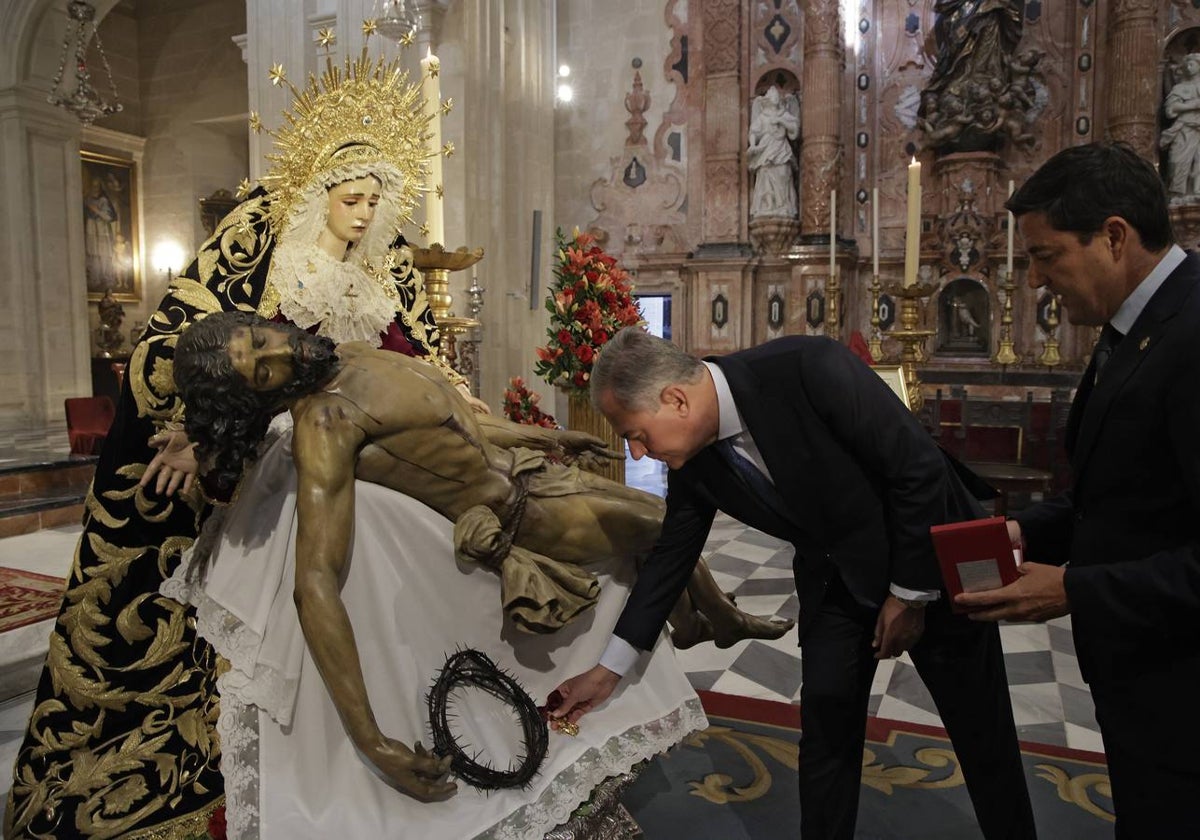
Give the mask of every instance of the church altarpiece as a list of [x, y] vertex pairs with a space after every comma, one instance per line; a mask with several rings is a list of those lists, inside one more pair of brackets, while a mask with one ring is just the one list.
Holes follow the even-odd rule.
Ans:
[[[894, 339], [904, 267], [907, 165], [921, 162], [920, 266], [931, 292], [918, 304], [920, 325], [931, 332], [920, 374], [927, 392], [969, 386], [973, 395], [1023, 400], [1071, 387], [1088, 360], [1097, 330], [1065, 323], [1052, 296], [1026, 286], [1026, 259], [1016, 236], [1011, 277], [1007, 270], [1010, 235], [1004, 203], [1011, 189], [1061, 147], [1104, 139], [1125, 141], [1159, 165], [1167, 184], [1185, 166], [1172, 191], [1172, 215], [1182, 245], [1200, 245], [1200, 117], [1191, 117], [1186, 105], [1200, 102], [1200, 10], [1192, 0], [1082, 0], [1058, 4], [1023, 0], [986, 4], [949, 0], [769, 0], [753, 3], [713, 0], [681, 4], [670, 0], [663, 16], [673, 38], [661, 63], [640, 56], [624, 76], [629, 137], [591, 193], [598, 214], [589, 225], [635, 273], [639, 291], [675, 295], [675, 338], [696, 354], [723, 353], [788, 334], [879, 337], [884, 363], [899, 359], [900, 346]], [[643, 114], [650, 95], [675, 97], [650, 139]], [[871, 291], [875, 264], [880, 286]]]

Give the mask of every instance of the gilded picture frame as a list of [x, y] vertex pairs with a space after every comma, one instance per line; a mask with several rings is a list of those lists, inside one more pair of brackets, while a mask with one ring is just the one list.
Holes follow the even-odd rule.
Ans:
[[901, 365], [871, 365], [872, 368], [911, 411], [912, 405], [905, 380], [903, 368]]
[[116, 300], [122, 302], [136, 302], [142, 299], [142, 275], [137, 162], [92, 151], [81, 151], [81, 207], [84, 223], [85, 276], [89, 301], [100, 301], [109, 290]]

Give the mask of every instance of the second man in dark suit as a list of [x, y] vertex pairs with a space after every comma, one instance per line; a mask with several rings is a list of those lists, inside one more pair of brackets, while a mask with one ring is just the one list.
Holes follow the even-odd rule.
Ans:
[[1166, 195], [1158, 172], [1130, 147], [1118, 144], [1090, 144], [1063, 150], [1048, 161], [1008, 200], [1030, 256], [1029, 285], [1059, 295], [1071, 324], [1104, 326], [1071, 408], [1065, 438], [1073, 475], [1070, 492], [1023, 511], [1009, 526], [1014, 540], [1024, 540], [1027, 560], [1017, 581], [999, 590], [959, 596], [982, 619], [1042, 620], [1070, 613], [1081, 675], [1091, 688], [1109, 767], [1118, 838], [1177, 838], [1197, 835], [1196, 795], [1200, 792], [1200, 735], [1194, 712], [1200, 689], [1200, 258], [1174, 244]]
[[935, 701], [960, 760], [980, 825], [989, 840], [1036, 836], [1018, 748], [997, 626], [976, 624], [949, 612], [928, 528], [933, 525], [982, 515], [947, 458], [881, 379], [840, 344], [824, 338], [791, 337], [705, 362], [637, 329], [619, 332], [600, 355], [591, 382], [593, 401], [626, 440], [635, 459], [647, 454], [669, 466], [666, 516], [660, 538], [643, 567], [600, 665], [562, 684], [560, 713], [574, 720], [608, 698], [637, 657], [652, 644], [687, 581], [718, 509], [795, 545], [794, 573], [799, 594], [802, 661], [800, 772], [801, 834], [805, 839], [854, 837], [869, 694], [877, 660], [908, 651]]

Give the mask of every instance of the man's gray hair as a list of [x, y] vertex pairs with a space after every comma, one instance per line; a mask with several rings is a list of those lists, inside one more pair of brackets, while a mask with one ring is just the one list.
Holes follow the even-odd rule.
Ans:
[[671, 342], [654, 336], [639, 327], [627, 327], [617, 332], [599, 353], [590, 378], [591, 402], [598, 411], [601, 395], [608, 391], [623, 410], [654, 411], [658, 408], [662, 391], [670, 385], [697, 382], [704, 370], [703, 363]]

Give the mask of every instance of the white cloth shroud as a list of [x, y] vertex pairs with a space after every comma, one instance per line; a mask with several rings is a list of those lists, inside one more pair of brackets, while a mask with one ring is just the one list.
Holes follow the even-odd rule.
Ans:
[[[163, 594], [196, 604], [199, 631], [231, 662], [231, 670], [220, 678], [222, 763], [227, 792], [229, 838], [413, 837], [428, 840], [474, 838], [539, 838], [570, 815], [600, 781], [670, 747], [708, 723], [665, 635], [624, 679], [606, 706], [585, 716], [577, 738], [551, 732], [548, 758], [529, 789], [481, 793], [460, 781], [457, 795], [443, 803], [421, 803], [387, 785], [360, 757], [347, 736], [304, 641], [293, 601], [296, 483], [288, 428], [255, 465], [219, 528], [201, 538], [216, 542], [203, 587], [185, 581], [187, 562], [163, 586]], [[447, 655], [464, 646], [481, 650], [516, 677], [539, 705], [561, 680], [595, 665], [623, 606], [633, 577], [633, 560], [618, 570], [592, 566], [603, 586], [595, 609], [554, 635], [535, 636], [518, 631], [502, 617], [499, 579], [492, 571], [455, 562], [451, 522], [414, 499], [378, 485], [358, 481], [352, 554], [341, 591], [351, 618], [371, 704], [383, 733], [404, 742], [431, 744], [425, 695]], [[497, 766], [506, 767], [521, 734], [514, 713], [481, 692], [467, 690], [452, 695], [469, 742]]]

